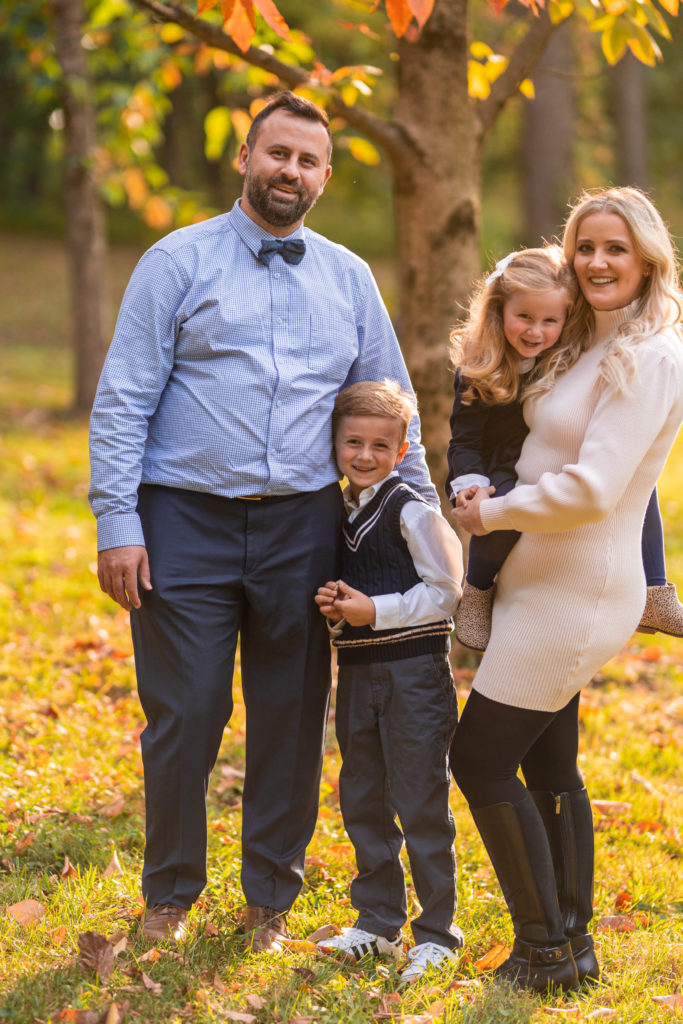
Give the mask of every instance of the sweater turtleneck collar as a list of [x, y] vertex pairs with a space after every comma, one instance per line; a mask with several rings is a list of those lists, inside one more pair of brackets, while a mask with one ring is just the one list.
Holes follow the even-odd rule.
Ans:
[[593, 344], [600, 344], [615, 336], [623, 323], [633, 318], [638, 304], [638, 298], [627, 306], [613, 310], [593, 310], [595, 324], [593, 332]]

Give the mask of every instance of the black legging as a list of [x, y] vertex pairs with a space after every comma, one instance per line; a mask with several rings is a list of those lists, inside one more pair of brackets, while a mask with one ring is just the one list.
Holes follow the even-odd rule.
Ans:
[[583, 786], [583, 780], [577, 766], [579, 693], [559, 712], [547, 712], [520, 708], [491, 700], [473, 690], [468, 699], [450, 749], [450, 764], [453, 777], [471, 807], [477, 809], [504, 802], [517, 803], [524, 797], [524, 786], [517, 774], [520, 763], [528, 790], [544, 790], [559, 793], [580, 790]]

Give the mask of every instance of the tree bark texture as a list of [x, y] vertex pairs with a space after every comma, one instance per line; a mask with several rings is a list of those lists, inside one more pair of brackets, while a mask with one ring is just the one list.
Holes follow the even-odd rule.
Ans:
[[398, 326], [401, 344], [420, 405], [423, 435], [431, 475], [443, 499], [452, 394], [452, 375], [449, 369], [449, 330], [463, 316], [469, 290], [480, 269], [479, 244], [480, 214], [480, 128], [467, 91], [468, 40], [467, 0], [438, 0], [417, 42], [401, 41], [395, 125], [400, 129], [405, 144], [392, 154], [400, 293]]
[[534, 76], [535, 98], [526, 102], [525, 107], [523, 146], [523, 164], [524, 196], [527, 230], [526, 239], [528, 245], [537, 246], [559, 233], [567, 211], [567, 199], [573, 190], [571, 174], [571, 149], [575, 109], [570, 73], [572, 65], [570, 26], [564, 22], [550, 38]]
[[72, 296], [75, 367], [75, 406], [78, 411], [88, 411], [92, 405], [106, 348], [104, 338], [104, 295], [105, 233], [103, 207], [95, 185], [93, 170], [93, 160], [95, 141], [95, 112], [89, 96], [89, 86], [85, 52], [82, 46], [81, 28], [85, 15], [82, 0], [55, 0], [54, 7], [57, 53], [63, 76], [63, 97], [65, 120], [65, 182], [64, 189], [67, 230], [66, 237]]
[[649, 187], [647, 120], [644, 84], [644, 68], [631, 53], [627, 52], [617, 64], [610, 69], [610, 77], [614, 118], [617, 131], [617, 165], [619, 177], [618, 184], [636, 186], [645, 189]]

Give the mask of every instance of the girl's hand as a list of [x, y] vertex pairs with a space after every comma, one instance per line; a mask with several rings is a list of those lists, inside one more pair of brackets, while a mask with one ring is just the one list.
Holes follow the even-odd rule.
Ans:
[[457, 507], [452, 511], [451, 515], [457, 525], [469, 533], [476, 536], [483, 536], [489, 532], [483, 526], [479, 509], [481, 502], [491, 496], [496, 489], [492, 486], [476, 488], [476, 492], [473, 497], [467, 499], [461, 507]]
[[468, 487], [461, 489], [456, 496], [456, 507], [460, 508], [461, 507], [466, 508], [469, 500], [473, 498], [478, 489], [478, 485], [474, 484]]

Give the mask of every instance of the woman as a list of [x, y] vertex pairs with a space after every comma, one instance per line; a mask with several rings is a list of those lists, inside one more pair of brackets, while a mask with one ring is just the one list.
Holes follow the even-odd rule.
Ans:
[[[577, 764], [579, 692], [597, 670], [627, 642], [639, 622], [646, 596], [640, 549], [642, 524], [648, 502], [683, 418], [682, 300], [673, 246], [664, 222], [649, 200], [637, 189], [623, 188], [581, 196], [566, 223], [564, 254], [575, 270], [582, 294], [588, 341], [584, 353], [550, 390], [527, 401], [524, 412], [530, 430], [517, 465], [518, 485], [499, 499], [483, 488], [452, 516], [469, 532], [478, 536], [497, 529], [517, 529], [523, 534], [499, 573], [491, 636], [451, 749], [451, 766], [492, 861], [512, 917], [515, 937], [512, 953], [496, 974], [537, 992], [557, 987], [567, 989], [600, 974], [587, 924], [592, 917], [593, 831], [590, 805]], [[526, 785], [516, 776], [521, 763]]]

